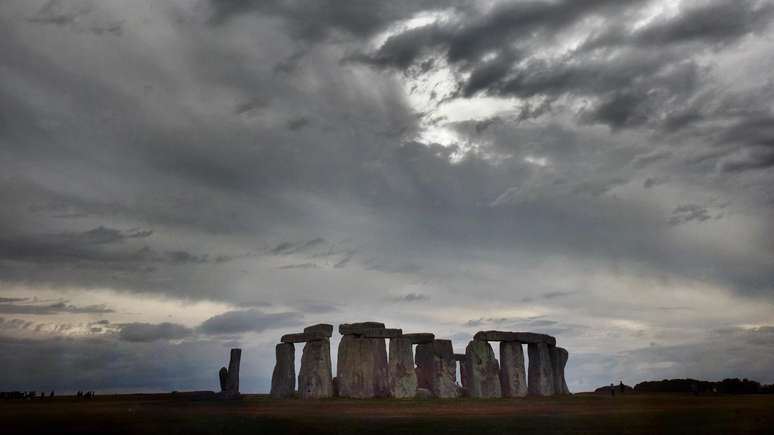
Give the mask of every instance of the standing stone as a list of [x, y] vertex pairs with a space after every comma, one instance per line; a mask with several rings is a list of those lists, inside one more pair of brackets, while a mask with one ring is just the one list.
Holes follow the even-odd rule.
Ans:
[[225, 394], [228, 397], [239, 397], [239, 378], [241, 355], [241, 349], [237, 348], [230, 349], [230, 359], [227, 374]]
[[501, 371], [500, 375], [503, 397], [523, 397], [527, 395], [527, 381], [525, 367], [523, 348], [521, 343], [517, 342], [500, 342], [500, 357]]
[[389, 344], [389, 371], [390, 393], [391, 397], [396, 398], [412, 398], [415, 396], [417, 387], [417, 378], [414, 366], [414, 361], [412, 349], [412, 340], [408, 338], [391, 338]]
[[225, 367], [221, 367], [219, 371], [220, 390], [221, 392], [225, 392], [227, 387], [228, 371], [229, 370]]
[[294, 345], [291, 343], [281, 343], [276, 345], [275, 351], [276, 357], [276, 363], [273, 372], [271, 384], [271, 397], [279, 399], [288, 398], [292, 396], [295, 391], [296, 376], [295, 369], [295, 356]]
[[467, 390], [470, 384], [469, 379], [467, 375], [466, 364], [466, 359], [467, 359], [465, 354], [454, 354], [454, 358], [459, 364], [460, 375], [460, 379], [463, 390], [466, 393], [463, 395], [467, 396]]
[[568, 358], [568, 354], [567, 349], [556, 347], [551, 349], [551, 356], [553, 372], [555, 394], [564, 395], [570, 394], [565, 377], [565, 368]]
[[337, 374], [338, 380], [337, 384], [339, 397], [360, 398], [389, 397], [390, 389], [388, 380], [389, 372], [385, 342], [383, 338], [366, 338], [361, 336], [348, 334], [343, 336], [338, 349]]
[[553, 369], [551, 359], [551, 353], [546, 343], [528, 344], [529, 369], [528, 367], [528, 394], [538, 396], [549, 396], [554, 394], [554, 388]]
[[307, 342], [304, 347], [302, 352], [301, 365], [298, 382], [299, 394], [302, 399], [311, 399], [328, 398], [333, 396], [332, 371], [330, 353], [330, 341], [326, 338]]
[[501, 384], [499, 376], [500, 368], [491, 345], [487, 341], [475, 340], [471, 340], [466, 348], [466, 375], [469, 379], [468, 396], [476, 398], [497, 398], [502, 396], [501, 389]]
[[454, 356], [452, 344], [450, 340], [440, 340], [436, 339], [431, 343], [417, 345], [416, 352], [416, 370], [418, 387], [428, 389], [438, 398], [457, 398], [459, 393], [456, 383], [456, 363]]

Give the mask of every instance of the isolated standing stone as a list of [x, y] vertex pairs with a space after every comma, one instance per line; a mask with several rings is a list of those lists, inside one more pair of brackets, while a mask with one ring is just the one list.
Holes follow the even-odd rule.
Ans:
[[221, 392], [225, 392], [227, 387], [228, 371], [229, 370], [225, 367], [221, 367], [219, 371], [220, 390]]
[[555, 394], [564, 395], [570, 394], [565, 377], [565, 368], [568, 358], [568, 354], [567, 349], [556, 347], [551, 349], [551, 356], [553, 371]]
[[503, 397], [523, 397], [527, 395], [527, 383], [523, 347], [521, 343], [517, 342], [500, 342], [500, 357], [501, 371], [500, 375]]
[[414, 359], [412, 349], [412, 341], [408, 338], [391, 338], [389, 344], [389, 372], [390, 394], [392, 398], [412, 398], [415, 396], [417, 387], [417, 378], [414, 366]]
[[234, 397], [239, 396], [239, 378], [241, 355], [241, 349], [237, 348], [230, 349], [230, 357], [229, 366], [227, 372], [226, 387], [225, 392], [228, 397]]
[[291, 397], [295, 391], [296, 376], [295, 369], [295, 352], [293, 343], [281, 343], [276, 345], [275, 351], [276, 357], [276, 362], [272, 376], [270, 397], [281, 399]]
[[302, 399], [315, 399], [332, 397], [333, 393], [332, 374], [330, 351], [330, 341], [326, 338], [307, 342], [304, 347], [301, 360], [301, 365], [298, 382], [299, 384], [299, 394]]
[[529, 359], [528, 376], [528, 392], [530, 395], [543, 396], [549, 396], [554, 394], [554, 389], [553, 368], [551, 360], [551, 353], [547, 344], [544, 343], [528, 344], [528, 355]]
[[458, 393], [456, 382], [456, 363], [454, 356], [452, 344], [450, 340], [441, 340], [437, 339], [430, 343], [417, 345], [416, 352], [416, 370], [418, 387], [429, 389], [436, 398], [453, 398], [458, 397]]
[[491, 345], [487, 341], [475, 340], [471, 340], [466, 348], [466, 375], [469, 379], [468, 396], [476, 398], [497, 398], [502, 396], [500, 378], [499, 379], [500, 368]]
[[389, 397], [390, 391], [388, 379], [389, 371], [385, 342], [383, 338], [367, 338], [356, 335], [347, 334], [343, 336], [338, 349], [337, 373], [338, 381], [338, 392], [340, 397], [359, 398]]

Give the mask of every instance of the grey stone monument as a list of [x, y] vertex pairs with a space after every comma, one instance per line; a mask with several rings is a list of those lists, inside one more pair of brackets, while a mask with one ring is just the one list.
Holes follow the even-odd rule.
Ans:
[[476, 398], [497, 398], [502, 396], [501, 390], [500, 373], [500, 368], [495, 356], [494, 352], [489, 342], [481, 340], [471, 340], [466, 348], [466, 375], [468, 378], [467, 394], [471, 397]]
[[290, 343], [281, 343], [276, 345], [275, 351], [276, 361], [272, 376], [270, 396], [273, 398], [282, 399], [292, 397], [295, 391], [296, 382], [295, 361], [295, 351], [294, 344]]

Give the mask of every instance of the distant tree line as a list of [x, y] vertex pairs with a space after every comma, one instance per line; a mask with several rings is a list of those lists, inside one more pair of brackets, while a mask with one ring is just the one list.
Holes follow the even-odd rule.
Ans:
[[728, 378], [718, 382], [705, 381], [692, 379], [667, 379], [659, 381], [648, 381], [637, 384], [634, 388], [634, 392], [661, 392], [700, 393], [741, 394], [770, 394], [774, 393], [774, 385], [762, 385], [756, 381], [746, 379], [732, 378]]

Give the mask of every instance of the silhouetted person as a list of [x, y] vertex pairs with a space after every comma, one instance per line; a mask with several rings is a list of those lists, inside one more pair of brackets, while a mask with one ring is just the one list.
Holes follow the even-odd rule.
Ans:
[[613, 383], [610, 384], [610, 388], [611, 396], [613, 396], [614, 398], [615, 394], [615, 387]]
[[622, 379], [619, 384], [620, 393], [623, 394], [625, 391], [625, 387], [622, 381]]
[[54, 394], [54, 390], [51, 390], [49, 396], [49, 398], [53, 398], [55, 393]]

